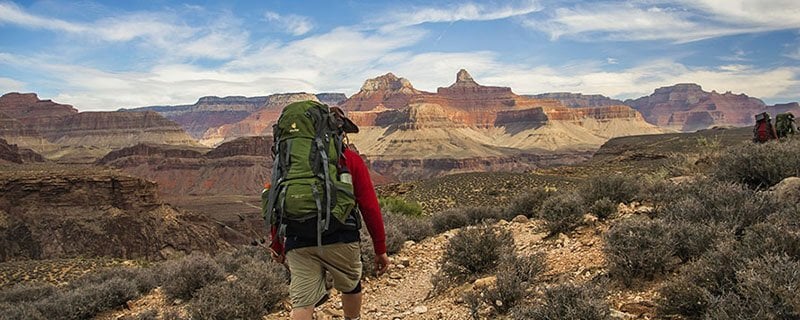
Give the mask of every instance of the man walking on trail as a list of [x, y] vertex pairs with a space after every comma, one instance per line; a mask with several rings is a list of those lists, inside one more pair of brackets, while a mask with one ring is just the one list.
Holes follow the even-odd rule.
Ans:
[[[359, 319], [362, 300], [361, 284], [362, 268], [359, 230], [347, 229], [337, 230], [333, 233], [322, 235], [321, 248], [316, 235], [301, 234], [293, 233], [292, 227], [286, 228], [286, 239], [276, 239], [278, 233], [275, 226], [271, 229], [273, 257], [279, 263], [287, 262], [291, 274], [290, 295], [292, 306], [291, 318], [297, 320], [313, 319], [314, 307], [321, 305], [328, 299], [328, 288], [326, 284], [326, 271], [333, 279], [333, 287], [340, 291], [345, 319]], [[367, 167], [360, 156], [348, 147], [344, 147], [340, 163], [346, 167], [351, 175], [355, 199], [373, 243], [376, 271], [380, 275], [388, 270], [390, 261], [386, 253], [384, 225], [379, 205]], [[347, 133], [358, 133], [358, 127], [346, 117], [341, 109], [334, 107], [330, 109], [337, 119], [341, 120], [343, 131]]]

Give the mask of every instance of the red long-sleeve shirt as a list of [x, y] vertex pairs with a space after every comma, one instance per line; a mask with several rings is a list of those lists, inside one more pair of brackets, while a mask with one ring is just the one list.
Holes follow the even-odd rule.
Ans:
[[[343, 153], [344, 156], [342, 160], [344, 166], [348, 168], [352, 177], [352, 180], [356, 202], [360, 210], [364, 221], [373, 243], [373, 248], [376, 255], [380, 255], [386, 253], [386, 245], [384, 225], [380, 208], [376, 194], [369, 173], [368, 169], [362, 158], [354, 151], [346, 148]], [[276, 241], [277, 231], [274, 225], [271, 231], [272, 249], [281, 254], [284, 250], [282, 241]]]

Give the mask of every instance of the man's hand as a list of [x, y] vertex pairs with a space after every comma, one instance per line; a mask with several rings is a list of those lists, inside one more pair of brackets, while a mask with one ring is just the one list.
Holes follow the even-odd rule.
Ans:
[[271, 248], [268, 250], [270, 250], [271, 256], [273, 260], [274, 261], [280, 264], [283, 264], [285, 260], [285, 256], [286, 255], [277, 253], [276, 251]]
[[385, 252], [383, 254], [375, 256], [375, 270], [376, 274], [380, 276], [381, 275], [386, 272], [389, 268], [390, 260]]

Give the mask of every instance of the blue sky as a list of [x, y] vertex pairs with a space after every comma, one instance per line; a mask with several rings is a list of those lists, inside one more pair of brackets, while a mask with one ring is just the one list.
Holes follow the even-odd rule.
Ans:
[[36, 92], [43, 98], [74, 105], [80, 110], [111, 110], [133, 106], [190, 104], [205, 95], [227, 96], [232, 95], [259, 96], [287, 92], [340, 92], [350, 95], [358, 91], [364, 80], [390, 72], [410, 80], [415, 87], [429, 92], [452, 83], [458, 70], [465, 67], [481, 85], [509, 86], [518, 94], [561, 92], [597, 93], [621, 99], [650, 95], [655, 88], [683, 82], [699, 83], [706, 91], [745, 93], [772, 103], [800, 101], [800, 0], [686, 0], [582, 1], [572, 0], [486, 1], [172, 1], [0, 1], [0, 92]]

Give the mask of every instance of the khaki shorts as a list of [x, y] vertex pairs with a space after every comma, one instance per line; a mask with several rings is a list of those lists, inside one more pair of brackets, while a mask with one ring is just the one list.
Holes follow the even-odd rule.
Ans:
[[354, 290], [361, 279], [362, 269], [359, 242], [351, 243], [337, 243], [328, 245], [298, 248], [290, 250], [286, 256], [291, 275], [291, 279], [289, 291], [292, 304], [294, 308], [298, 308], [315, 305], [327, 293], [326, 282], [326, 271], [333, 277], [333, 287], [342, 292], [349, 292]]

